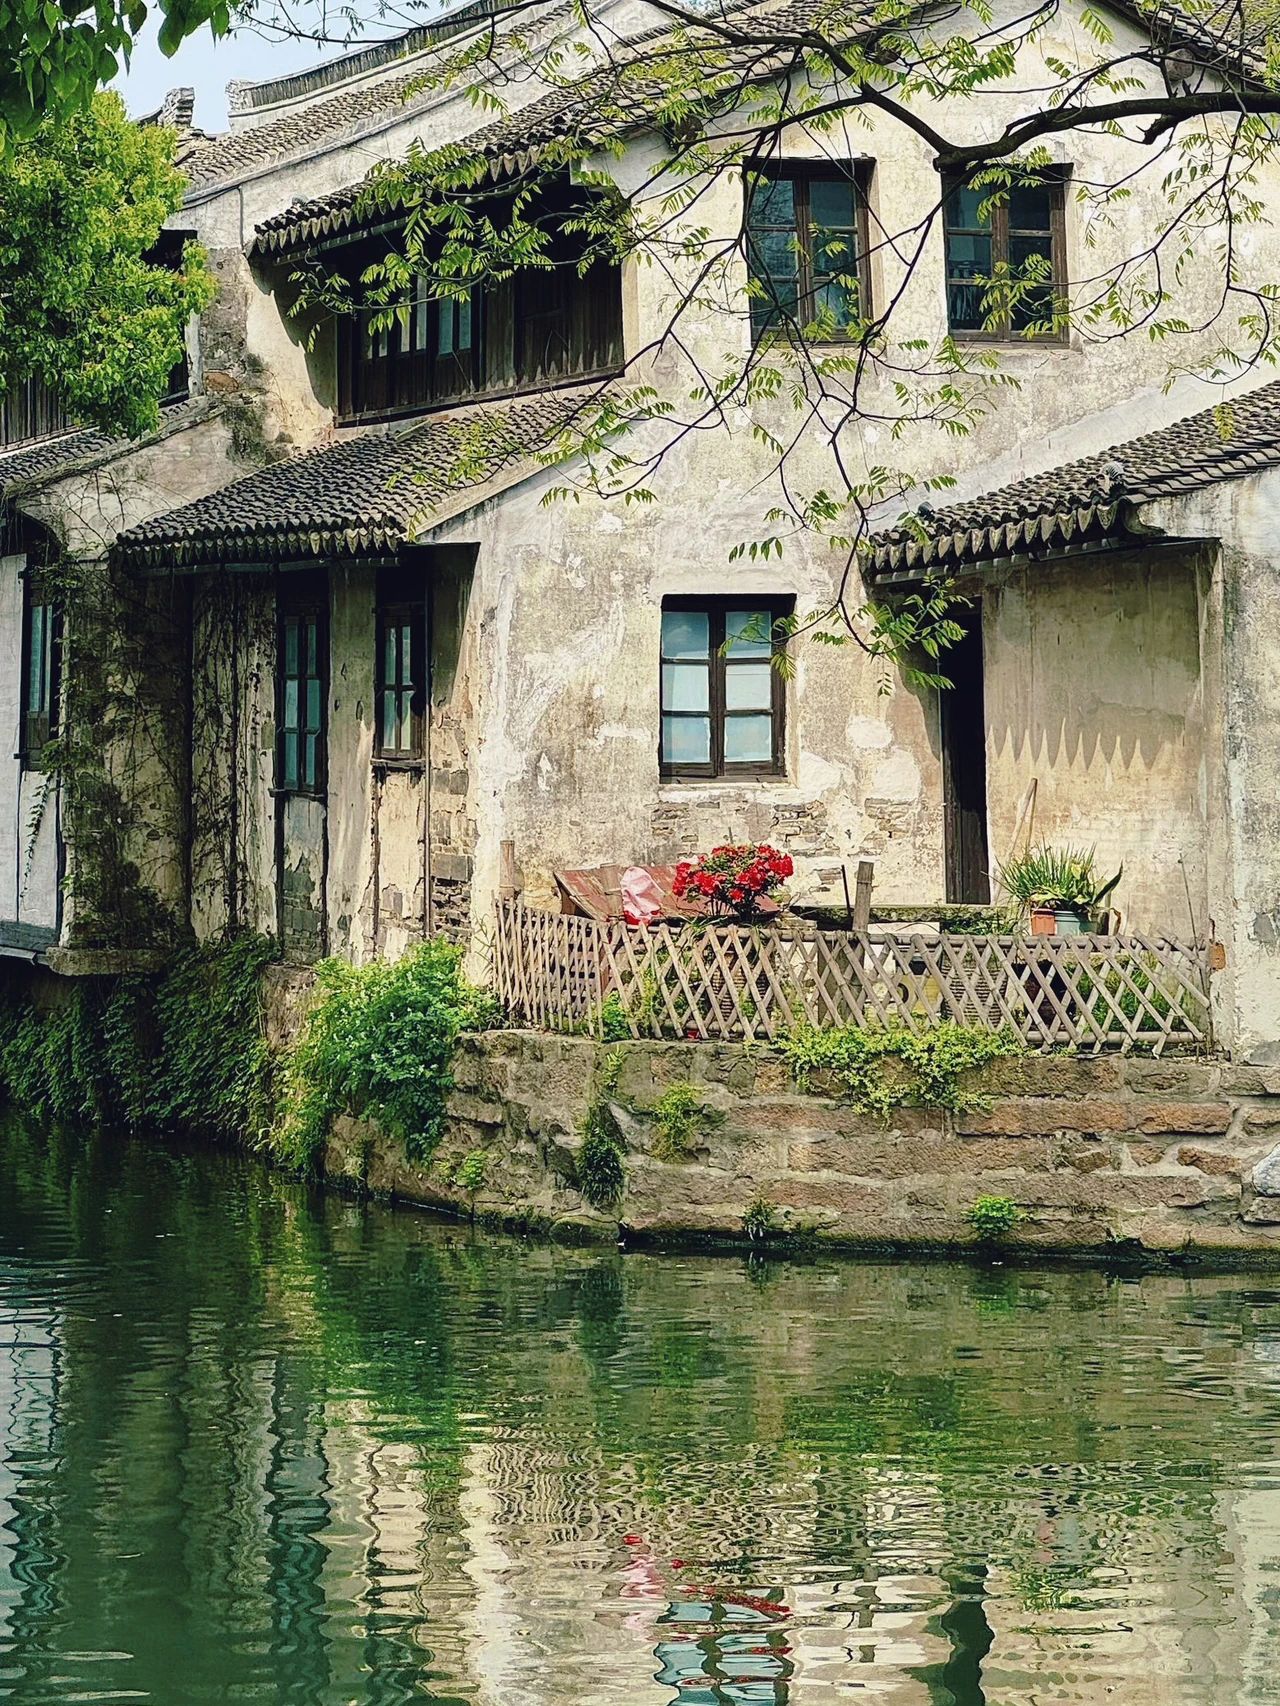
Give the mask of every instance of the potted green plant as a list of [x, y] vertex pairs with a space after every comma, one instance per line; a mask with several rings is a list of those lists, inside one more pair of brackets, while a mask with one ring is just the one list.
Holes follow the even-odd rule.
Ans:
[[998, 879], [1001, 886], [1029, 915], [1032, 935], [1074, 935], [1096, 929], [1123, 874], [1123, 865], [1107, 882], [1098, 881], [1095, 849], [1058, 848], [1043, 842], [999, 867]]

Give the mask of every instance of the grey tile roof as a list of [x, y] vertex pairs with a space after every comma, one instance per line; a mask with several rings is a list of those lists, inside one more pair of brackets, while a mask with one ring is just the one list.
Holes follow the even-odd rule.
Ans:
[[[533, 161], [547, 144], [572, 136], [582, 142], [602, 141], [617, 134], [626, 115], [637, 127], [651, 121], [658, 81], [650, 94], [638, 83], [624, 88], [618, 81], [617, 65], [638, 59], [672, 37], [665, 24], [621, 44], [612, 64], [598, 69], [436, 151], [488, 161], [495, 175], [520, 169]], [[366, 191], [376, 197], [376, 169], [373, 175], [319, 198], [295, 204], [258, 224], [250, 252], [275, 253], [332, 237], [367, 217], [368, 208], [358, 205]], [[879, 0], [745, 0], [722, 8], [722, 14], [766, 12], [772, 28], [782, 30], [811, 28], [835, 16], [852, 26], [860, 14], [874, 15]], [[760, 48], [742, 49], [743, 61], [754, 67], [761, 57]]]
[[1095, 455], [1066, 464], [944, 509], [919, 512], [915, 526], [899, 526], [872, 536], [869, 568], [871, 579], [914, 578], [929, 572], [947, 573], [967, 565], [1044, 552], [1126, 534], [1135, 506], [1158, 499], [1173, 497], [1280, 465], [1280, 382], [1275, 382]]
[[446, 499], [468, 490], [487, 490], [514, 483], [539, 467], [538, 455], [554, 447], [560, 434], [602, 394], [597, 385], [436, 415], [395, 432], [369, 432], [271, 465], [194, 502], [141, 524], [118, 536], [114, 552], [121, 561], [148, 568], [197, 568], [231, 562], [279, 562], [325, 556], [389, 554], [421, 533]]
[[213, 411], [209, 399], [199, 397], [180, 400], [162, 407], [157, 431], [137, 441], [91, 428], [76, 429], [51, 437], [0, 449], [0, 494], [6, 497], [22, 491], [31, 491], [79, 466], [96, 465], [141, 445], [166, 436]]
[[[326, 97], [254, 126], [212, 138], [183, 154], [183, 169], [197, 189], [235, 180], [254, 169], [310, 152], [320, 143], [363, 130], [381, 120], [406, 116], [435, 99], [437, 91], [422, 84], [428, 70], [426, 60], [456, 51], [456, 39], [443, 42], [434, 56], [422, 54], [421, 30], [412, 30], [403, 39], [402, 52], [413, 64], [395, 74], [359, 81]], [[544, 15], [540, 21], [547, 25], [571, 15], [572, 6], [563, 5]], [[393, 65], [392, 51], [386, 50], [384, 57]]]

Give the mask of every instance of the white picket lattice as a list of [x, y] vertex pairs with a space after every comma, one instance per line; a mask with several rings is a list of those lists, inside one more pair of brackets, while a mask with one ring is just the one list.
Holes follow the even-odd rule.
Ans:
[[728, 923], [666, 924], [647, 929], [546, 912], [505, 900], [499, 903], [493, 952], [496, 990], [514, 1020], [539, 1028], [602, 1031], [603, 1013], [634, 1036], [772, 1041], [802, 1020], [821, 1026], [900, 1023], [918, 1032], [944, 1020], [1015, 1033], [1028, 1048], [1164, 1052], [1169, 1046], [1204, 1049], [1212, 1046], [1208, 960], [1202, 947], [1141, 935], [1049, 937], [824, 932], [787, 924], [752, 927]]

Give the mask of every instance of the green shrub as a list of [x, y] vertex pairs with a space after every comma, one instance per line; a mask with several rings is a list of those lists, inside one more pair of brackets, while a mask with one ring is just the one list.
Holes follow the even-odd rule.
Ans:
[[607, 1051], [595, 1073], [583, 1125], [583, 1140], [575, 1161], [573, 1182], [584, 1198], [603, 1213], [620, 1202], [626, 1183], [623, 1141], [615, 1119], [608, 1106], [608, 1100], [617, 1084], [623, 1058], [620, 1051]]
[[901, 1023], [869, 1027], [849, 1026], [825, 1029], [801, 1023], [779, 1044], [801, 1089], [807, 1089], [815, 1072], [828, 1072], [836, 1078], [856, 1108], [886, 1116], [898, 1107], [932, 1107], [961, 1112], [980, 1104], [983, 1098], [962, 1086], [961, 1075], [992, 1060], [1022, 1052], [1022, 1044], [1006, 1029], [997, 1032], [945, 1021], [917, 1034]]
[[471, 986], [461, 974], [462, 951], [439, 938], [419, 944], [392, 965], [379, 961], [358, 967], [332, 958], [317, 967], [317, 994], [287, 1067], [283, 1112], [268, 1142], [276, 1155], [303, 1168], [311, 1164], [334, 1115], [344, 1113], [368, 1117], [401, 1142], [412, 1160], [428, 1156], [438, 1140], [447, 1096], [453, 1085], [451, 1066], [458, 1034], [495, 1024], [499, 1012], [492, 998]]
[[601, 1005], [598, 1016], [600, 1038], [606, 1043], [623, 1041], [631, 1039], [631, 1029], [626, 1006], [618, 992], [614, 991], [607, 996]]
[[978, 1197], [967, 1212], [967, 1218], [980, 1242], [995, 1243], [1007, 1238], [1026, 1217], [1025, 1212], [1011, 1198], [985, 1194]]

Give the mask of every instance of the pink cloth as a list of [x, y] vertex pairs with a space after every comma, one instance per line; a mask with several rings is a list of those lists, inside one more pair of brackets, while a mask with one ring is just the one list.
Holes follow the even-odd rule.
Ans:
[[633, 926], [648, 926], [662, 919], [664, 909], [662, 890], [651, 872], [641, 866], [631, 866], [624, 871], [620, 881], [623, 916], [626, 923]]

